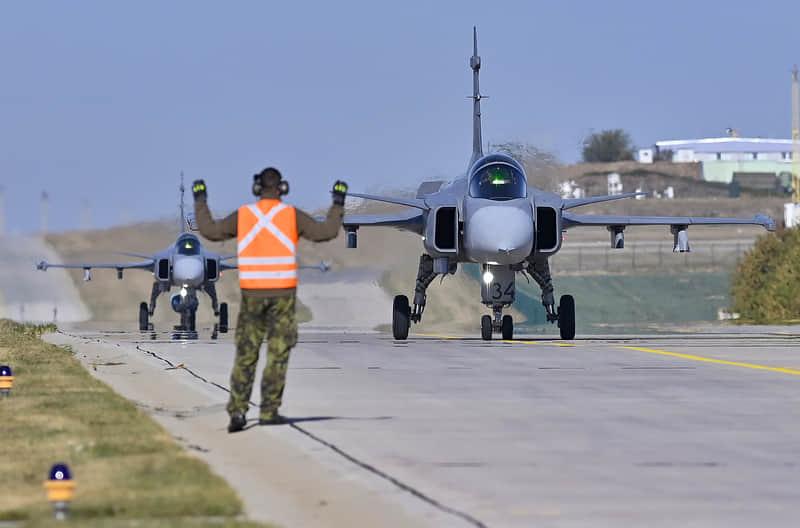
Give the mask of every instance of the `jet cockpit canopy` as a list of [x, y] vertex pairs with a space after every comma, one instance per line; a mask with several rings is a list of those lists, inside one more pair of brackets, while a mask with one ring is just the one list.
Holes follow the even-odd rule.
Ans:
[[195, 237], [191, 235], [187, 235], [180, 238], [176, 243], [176, 247], [178, 254], [185, 255], [195, 255], [199, 254], [200, 248], [200, 244], [199, 240]]
[[515, 162], [501, 159], [491, 160], [486, 158], [485, 163], [479, 163], [476, 169], [472, 171], [470, 182], [469, 193], [471, 197], [495, 200], [508, 200], [527, 197], [527, 184], [523, 172]]

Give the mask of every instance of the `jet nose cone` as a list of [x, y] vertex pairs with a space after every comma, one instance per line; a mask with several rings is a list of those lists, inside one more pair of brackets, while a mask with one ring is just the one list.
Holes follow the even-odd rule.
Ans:
[[468, 218], [465, 228], [465, 248], [470, 259], [479, 262], [487, 262], [499, 264], [515, 264], [521, 262], [531, 253], [533, 244], [533, 222], [531, 213], [527, 209], [510, 205], [486, 205], [478, 208]]
[[204, 268], [202, 260], [196, 257], [176, 257], [173, 263], [173, 278], [174, 282], [194, 286], [201, 284], [204, 278]]

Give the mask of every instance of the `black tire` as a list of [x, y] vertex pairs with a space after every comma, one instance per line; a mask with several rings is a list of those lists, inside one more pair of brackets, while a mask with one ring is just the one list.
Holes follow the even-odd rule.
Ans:
[[229, 328], [228, 308], [228, 304], [223, 302], [219, 307], [219, 318], [218, 331], [221, 333], [227, 333]]
[[187, 319], [189, 332], [196, 332], [196, 317], [197, 313], [196, 310], [194, 310], [189, 312]]
[[408, 336], [410, 327], [410, 307], [408, 297], [402, 295], [394, 296], [393, 307], [392, 327], [394, 339], [399, 340], [406, 340]]
[[558, 323], [561, 339], [573, 340], [575, 336], [575, 304], [573, 296], [569, 295], [564, 295], [560, 298], [560, 302], [558, 312]]
[[139, 306], [139, 330], [143, 332], [150, 330], [148, 306], [146, 302], [141, 302]]
[[188, 311], [181, 312], [181, 316], [180, 325], [175, 329], [183, 332], [190, 332], [195, 330], [196, 312], [187, 310]]
[[503, 340], [513, 340], [513, 319], [511, 315], [504, 315], [502, 319], [502, 323], [501, 330]]
[[493, 329], [492, 320], [491, 316], [487, 315], [483, 315], [481, 318], [481, 336], [483, 340], [488, 341], [492, 340]]

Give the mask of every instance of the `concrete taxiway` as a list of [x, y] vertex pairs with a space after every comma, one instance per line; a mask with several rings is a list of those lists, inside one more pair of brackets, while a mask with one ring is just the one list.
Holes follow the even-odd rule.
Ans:
[[603, 526], [794, 526], [800, 497], [800, 338], [788, 333], [750, 331], [624, 338], [604, 337], [564, 342], [542, 338], [505, 342], [443, 336], [415, 336], [403, 343], [382, 334], [303, 333], [291, 361], [283, 412], [294, 421], [289, 426], [251, 427], [235, 436], [224, 433], [228, 378], [234, 350], [231, 340], [186, 342], [144, 339], [137, 333], [99, 332], [78, 328], [49, 337], [56, 343], [70, 344], [93, 372], [154, 416], [238, 489], [251, 516], [291, 526]]

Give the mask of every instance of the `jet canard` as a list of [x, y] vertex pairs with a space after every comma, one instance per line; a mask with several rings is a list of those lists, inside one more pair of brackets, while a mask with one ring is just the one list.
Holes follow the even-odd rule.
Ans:
[[573, 339], [575, 335], [575, 303], [572, 295], [563, 295], [556, 306], [549, 259], [560, 250], [565, 230], [583, 226], [604, 226], [609, 230], [612, 249], [624, 248], [624, 231], [628, 226], [661, 225], [670, 228], [676, 253], [689, 251], [688, 228], [692, 225], [758, 225], [772, 231], [776, 223], [766, 215], [743, 218], [582, 215], [570, 211], [584, 205], [633, 197], [641, 193], [630, 193], [574, 199], [566, 199], [531, 185], [521, 164], [504, 153], [483, 153], [482, 140], [479, 77], [481, 61], [477, 48], [477, 32], [473, 28], [473, 54], [469, 60], [473, 75], [473, 143], [472, 154], [465, 175], [450, 182], [426, 182], [421, 185], [415, 198], [398, 198], [355, 193], [349, 196], [407, 206], [407, 211], [383, 215], [349, 215], [344, 218], [347, 247], [356, 248], [358, 228], [370, 226], [385, 226], [410, 231], [423, 237], [424, 252], [420, 258], [412, 304], [404, 294], [394, 297], [392, 326], [395, 339], [402, 340], [407, 338], [411, 324], [421, 321], [425, 307], [427, 288], [437, 276], [456, 273], [459, 263], [478, 263], [482, 269], [481, 302], [493, 311], [481, 317], [481, 336], [487, 341], [498, 331], [505, 340], [513, 338], [513, 319], [502, 311], [515, 301], [515, 279], [518, 272], [534, 279], [542, 290], [542, 301], [549, 322], [558, 323], [561, 339]]

